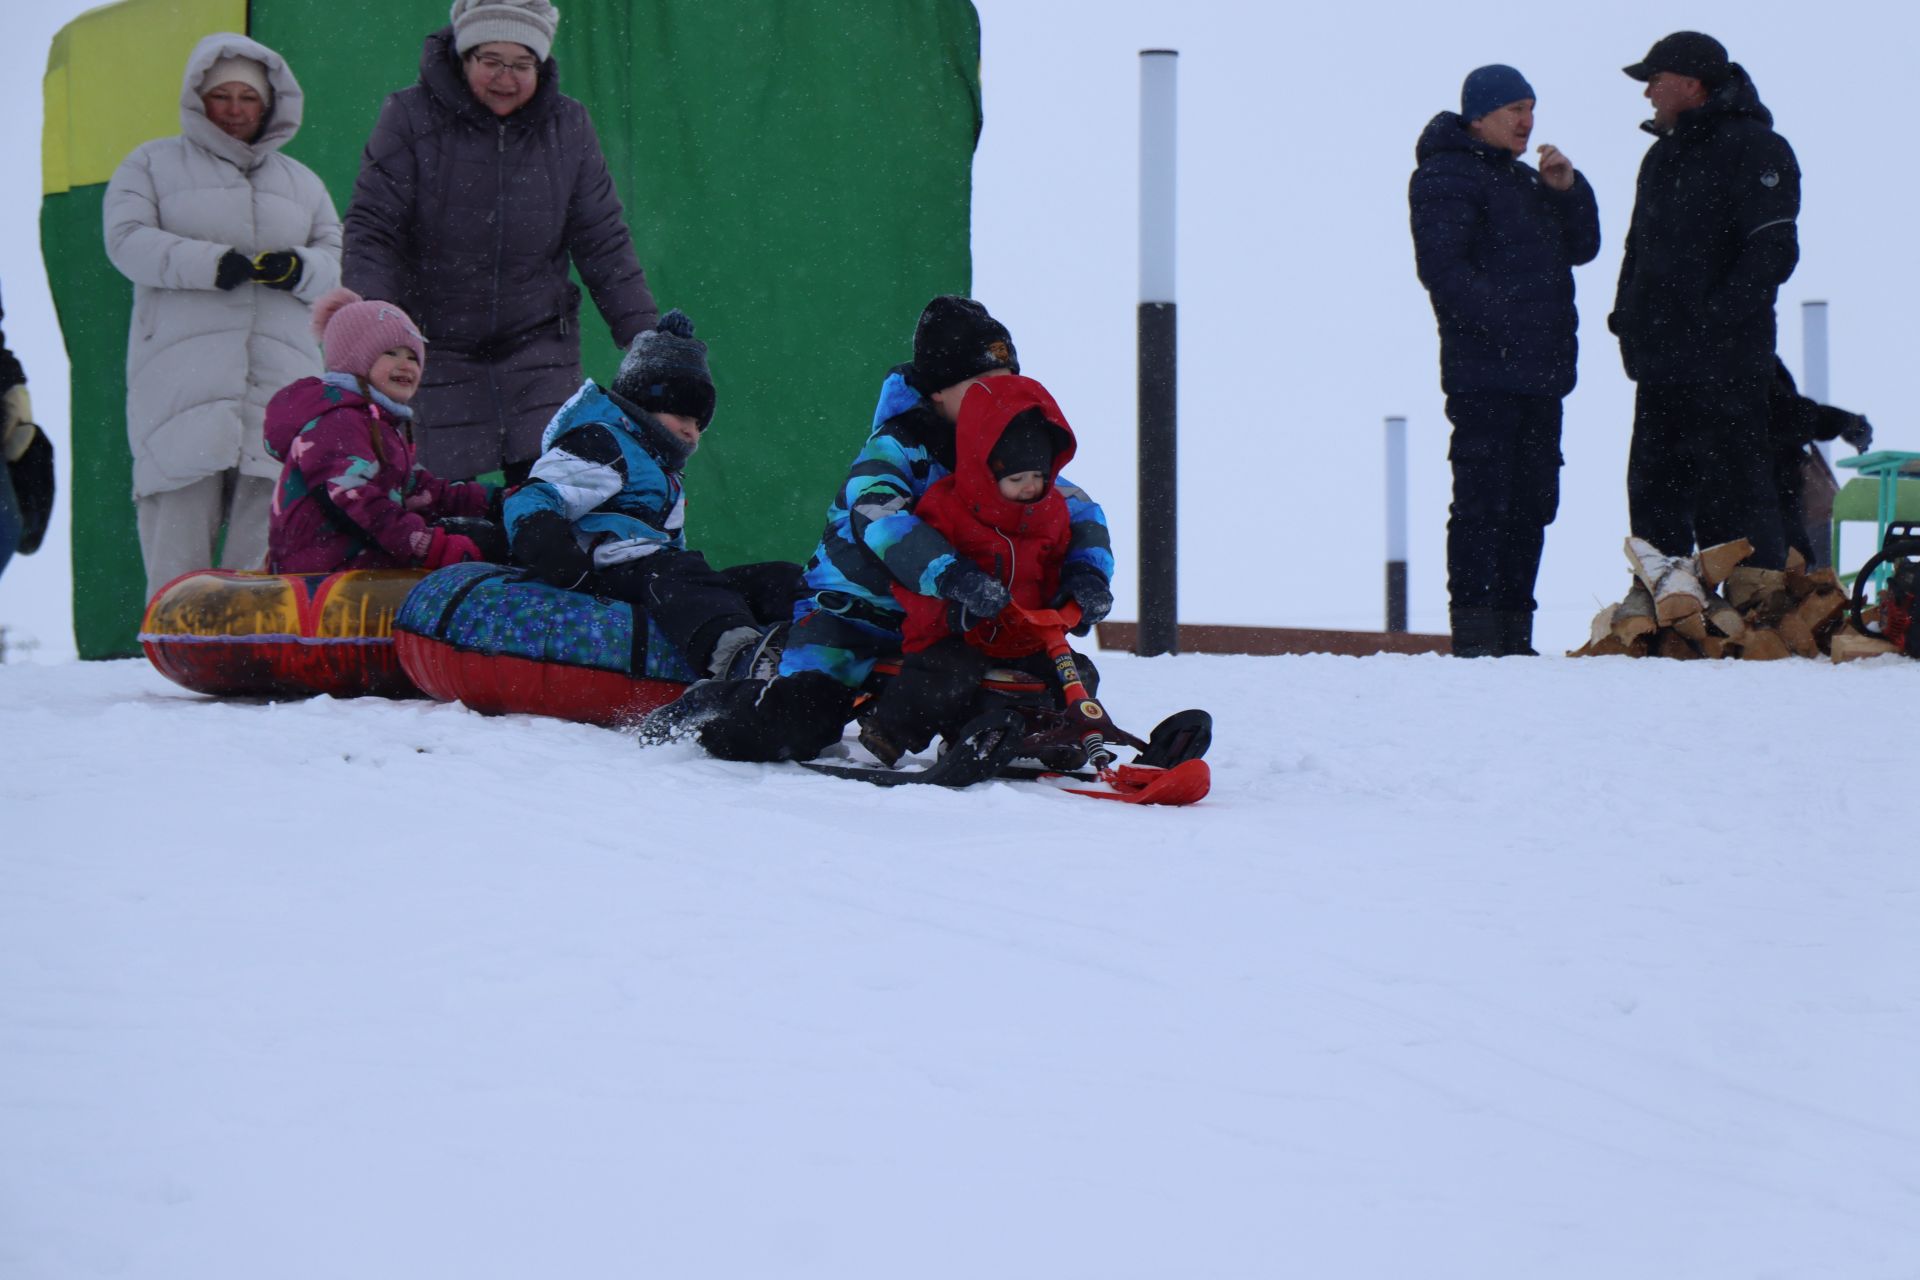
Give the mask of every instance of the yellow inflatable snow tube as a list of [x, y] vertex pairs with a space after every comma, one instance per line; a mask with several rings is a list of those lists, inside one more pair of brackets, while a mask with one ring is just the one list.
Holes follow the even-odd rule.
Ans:
[[308, 575], [280, 575], [207, 570], [186, 574], [165, 585], [149, 603], [138, 638], [150, 661], [163, 675], [196, 692], [237, 697], [375, 696], [416, 698], [421, 693], [401, 668], [394, 646], [393, 621], [407, 595], [426, 573], [418, 570], [370, 570]]

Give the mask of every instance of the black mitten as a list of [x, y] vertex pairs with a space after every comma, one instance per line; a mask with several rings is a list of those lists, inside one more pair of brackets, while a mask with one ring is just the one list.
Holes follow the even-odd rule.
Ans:
[[577, 588], [593, 567], [591, 556], [579, 545], [570, 523], [556, 511], [541, 511], [529, 515], [518, 523], [510, 535], [512, 559], [548, 583], [565, 588]]
[[296, 252], [290, 249], [263, 252], [255, 257], [250, 264], [252, 278], [259, 283], [276, 290], [290, 291], [297, 287], [303, 275], [304, 263]]
[[46, 433], [35, 426], [33, 440], [19, 459], [8, 465], [22, 524], [16, 550], [23, 555], [31, 555], [39, 548], [50, 523], [56, 492], [54, 449]]
[[1096, 570], [1086, 564], [1073, 564], [1063, 569], [1058, 592], [1053, 603], [1056, 608], [1070, 600], [1080, 607], [1082, 615], [1080, 623], [1072, 629], [1072, 635], [1087, 636], [1094, 626], [1108, 616], [1113, 604], [1113, 597], [1108, 580]]
[[254, 278], [254, 264], [247, 258], [235, 250], [228, 250], [218, 261], [214, 283], [221, 291], [230, 291], [242, 283]]
[[1873, 428], [1864, 415], [1851, 415], [1851, 421], [1840, 430], [1839, 438], [1862, 454], [1870, 448], [1873, 438]]
[[956, 631], [963, 632], [978, 624], [995, 618], [1013, 602], [1005, 585], [972, 563], [957, 559], [936, 581], [936, 590], [939, 596], [957, 606], [957, 616], [952, 619]]

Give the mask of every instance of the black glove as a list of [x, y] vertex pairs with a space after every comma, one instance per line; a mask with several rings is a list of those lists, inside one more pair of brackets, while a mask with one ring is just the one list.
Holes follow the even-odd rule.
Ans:
[[1865, 415], [1851, 415], [1851, 420], [1839, 431], [1839, 438], [1860, 453], [1866, 453], [1872, 444], [1873, 430]]
[[1084, 564], [1070, 565], [1062, 571], [1060, 589], [1052, 603], [1056, 608], [1070, 600], [1080, 607], [1082, 615], [1080, 623], [1072, 629], [1072, 635], [1083, 636], [1090, 634], [1094, 626], [1108, 616], [1113, 604], [1113, 596], [1107, 579], [1096, 570]]
[[254, 278], [254, 264], [247, 258], [235, 250], [228, 250], [218, 261], [214, 284], [222, 291], [230, 291], [239, 285]]
[[262, 252], [253, 259], [250, 265], [252, 279], [269, 288], [284, 291], [290, 291], [297, 287], [303, 275], [304, 263], [297, 253], [290, 250]]
[[592, 558], [578, 543], [570, 523], [555, 511], [540, 511], [525, 517], [511, 533], [512, 560], [548, 583], [568, 589], [578, 587], [593, 568]]
[[957, 612], [949, 615], [954, 631], [963, 632], [980, 623], [993, 619], [1012, 603], [1011, 595], [1003, 584], [970, 562], [957, 559], [936, 581], [936, 593], [956, 607]]
[[35, 426], [33, 439], [22, 456], [8, 466], [22, 523], [16, 549], [22, 555], [32, 555], [39, 548], [50, 523], [56, 492], [55, 462], [53, 446], [44, 431]]

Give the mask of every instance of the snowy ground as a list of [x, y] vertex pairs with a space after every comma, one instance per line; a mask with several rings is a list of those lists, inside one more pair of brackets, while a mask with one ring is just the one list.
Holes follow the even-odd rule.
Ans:
[[882, 792], [789, 769], [730, 765], [579, 726], [415, 703], [216, 704], [170, 686], [141, 663], [0, 667], [0, 1277], [339, 1280], [343, 1277], [1058, 1277], [1887, 1278], [1920, 1276], [1920, 952], [1912, 739], [1920, 666], [1400, 658], [1108, 658], [1108, 705], [1137, 726], [1188, 704], [1216, 711], [1215, 794], [1189, 811], [1136, 810], [996, 784], [964, 793]]

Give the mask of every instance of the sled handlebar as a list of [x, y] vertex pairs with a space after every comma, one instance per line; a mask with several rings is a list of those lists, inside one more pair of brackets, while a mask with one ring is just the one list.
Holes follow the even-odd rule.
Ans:
[[1029, 609], [1015, 603], [1009, 606], [1004, 614], [1039, 630], [1065, 632], [1069, 631], [1080, 622], [1083, 612], [1077, 602], [1069, 601], [1055, 609]]

